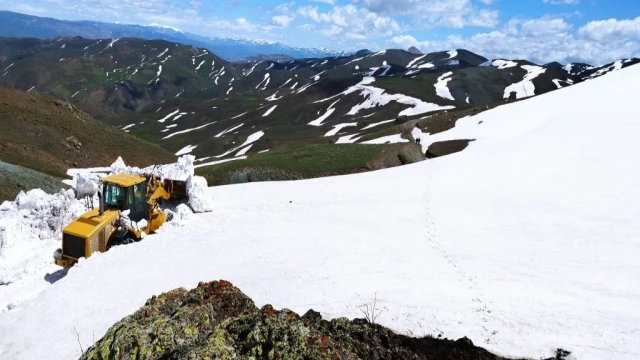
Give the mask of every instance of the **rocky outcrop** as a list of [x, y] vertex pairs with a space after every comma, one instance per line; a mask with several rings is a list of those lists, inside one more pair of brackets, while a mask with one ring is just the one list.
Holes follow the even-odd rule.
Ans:
[[287, 309], [275, 310], [270, 304], [258, 309], [251, 299], [227, 281], [215, 281], [208, 283], [200, 283], [197, 288], [190, 291], [181, 288], [149, 299], [141, 309], [114, 325], [103, 338], [85, 352], [81, 359], [271, 359], [499, 359], [501, 358], [473, 345], [469, 339], [464, 338], [456, 341], [429, 337], [421, 338], [412, 338], [396, 334], [390, 330], [362, 319], [351, 320], [340, 318], [329, 321], [323, 320], [319, 313], [312, 310], [301, 316]]

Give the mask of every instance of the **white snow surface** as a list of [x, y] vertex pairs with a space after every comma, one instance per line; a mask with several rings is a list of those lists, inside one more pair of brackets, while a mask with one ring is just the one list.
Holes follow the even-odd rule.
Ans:
[[[253, 143], [261, 138], [265, 134], [262, 130], [252, 134], [248, 136], [244, 143], [229, 150], [222, 154], [214, 156], [213, 157], [218, 158], [224, 157], [248, 145]], [[206, 158], [198, 159], [197, 162], [203, 161], [208, 159], [212, 157], [207, 157]], [[204, 166], [200, 164], [196, 167]]]
[[408, 142], [410, 141], [401, 137], [401, 134], [394, 134], [396, 135], [391, 135], [378, 138], [362, 142], [361, 144], [386, 144], [403, 143]]
[[196, 158], [191, 155], [186, 155], [179, 157], [176, 163], [170, 164], [154, 165], [144, 168], [133, 167], [127, 166], [120, 156], [111, 166], [111, 173], [114, 174], [124, 173], [141, 174], [153, 174], [162, 179], [167, 179], [183, 181], [187, 181], [189, 177], [193, 176], [194, 172], [193, 162]]
[[64, 278], [35, 297], [0, 315], [0, 357], [10, 359], [74, 359], [82, 355], [73, 328], [78, 330], [79, 341], [86, 347], [119, 320], [140, 308], [149, 297], [180, 287], [193, 288], [201, 281], [228, 279], [261, 306], [267, 303], [301, 313], [312, 308], [327, 318], [361, 316], [359, 305], [372, 301], [375, 293], [382, 310], [377, 322], [396, 331], [413, 335], [440, 334], [449, 338], [469, 337], [474, 343], [505, 356], [536, 358], [550, 357], [558, 346], [571, 351], [576, 359], [639, 359], [640, 347], [637, 337], [640, 320], [640, 261], [640, 206], [640, 140], [640, 120], [633, 105], [640, 76], [640, 67], [630, 67], [600, 78], [521, 102], [505, 105], [456, 122], [456, 135], [478, 139], [463, 152], [415, 164], [362, 174], [298, 181], [252, 183], [210, 188], [207, 192], [216, 199], [216, 213], [196, 214], [182, 221], [190, 226], [165, 228], [151, 240], [116, 248], [75, 265]]
[[240, 123], [240, 124], [235, 125], [221, 132], [214, 136], [215, 138], [220, 137], [226, 134], [234, 131], [244, 125], [244, 123]]
[[534, 96], [535, 94], [535, 87], [532, 81], [534, 79], [547, 70], [544, 68], [539, 66], [527, 65], [523, 65], [520, 67], [527, 71], [527, 73], [524, 77], [522, 81], [513, 84], [505, 88], [503, 97], [508, 100], [510, 93], [515, 91], [517, 99], [519, 99]]
[[208, 187], [207, 182], [205, 178], [200, 176], [190, 176], [187, 181], [187, 192], [189, 199], [189, 205], [194, 212], [198, 213], [209, 212], [213, 211], [213, 204], [210, 197], [208, 193]]
[[253, 145], [254, 144], [251, 144], [249, 145], [237, 152], [235, 156], [237, 157], [239, 156], [243, 156], [250, 150]]
[[451, 100], [455, 100], [451, 94], [449, 89], [447, 85], [449, 81], [453, 80], [450, 76], [454, 74], [451, 72], [447, 72], [439, 77], [437, 83], [434, 85], [436, 90], [436, 94], [441, 97], [447, 99]]
[[362, 130], [366, 130], [372, 128], [386, 123], [390, 123], [395, 121], [395, 119], [389, 119], [391, 120], [386, 120], [374, 123], [368, 125], [363, 128], [362, 129]]
[[278, 91], [275, 92], [275, 93], [270, 96], [266, 98], [265, 99], [265, 100], [270, 101], [276, 101], [282, 98], [284, 96], [277, 97]]
[[346, 127], [357, 126], [358, 124], [357, 122], [353, 122], [351, 123], [344, 123], [333, 125], [333, 129], [325, 133], [324, 137], [334, 136], [335, 135], [341, 130]]
[[196, 168], [214, 165], [231, 161], [246, 159], [246, 156], [240, 156], [242, 157], [238, 157], [221, 160], [213, 161], [205, 163], [201, 163], [197, 165], [193, 166]]
[[458, 55], [458, 51], [455, 50], [451, 50], [447, 52], [449, 56], [450, 57], [446, 59], [452, 59]]
[[206, 123], [200, 126], [192, 128], [187, 129], [170, 134], [162, 138], [165, 139], [170, 138], [174, 136], [186, 133], [204, 128], [217, 122], [215, 121], [207, 123]]
[[183, 155], [190, 154], [198, 145], [188, 145], [184, 147], [174, 154], [177, 156], [181, 156]]
[[361, 96], [366, 97], [363, 103], [355, 105], [346, 115], [356, 115], [360, 110], [372, 108], [379, 106], [386, 106], [390, 101], [395, 101], [402, 104], [411, 105], [411, 107], [401, 111], [398, 115], [404, 115], [411, 116], [433, 111], [451, 109], [455, 106], [442, 106], [432, 103], [428, 103], [416, 98], [401, 94], [387, 94], [384, 89], [374, 87], [367, 85], [376, 80], [372, 77], [365, 77], [362, 82], [351, 87], [339, 95], [345, 95], [359, 90]]
[[274, 105], [263, 114], [262, 117], [266, 117], [272, 113], [277, 107], [279, 105]]
[[170, 113], [161, 119], [160, 119], [157, 121], [163, 123], [167, 120], [180, 112], [180, 110], [179, 109], [175, 110], [175, 111]]
[[428, 55], [422, 55], [415, 58], [407, 64], [407, 68], [411, 68], [415, 66], [416, 63], [426, 57]]
[[518, 66], [518, 63], [513, 61], [507, 60], [497, 59], [491, 62], [491, 66], [497, 67], [500, 69], [504, 69], [513, 67]]
[[[54, 281], [59, 274], [60, 268], [53, 263], [52, 254], [60, 245], [61, 232], [63, 227], [85, 211], [84, 201], [77, 200], [73, 190], [62, 190], [55, 194], [50, 195], [39, 189], [34, 189], [25, 193], [21, 191], [13, 202], [5, 201], [0, 206], [0, 285], [0, 314], [16, 306], [20, 303], [32, 297], [49, 286], [48, 281]], [[0, 344], [0, 358], [8, 358], [1, 354], [4, 347]], [[9, 335], [0, 329], [0, 336], [5, 337]]]
[[324, 122], [328, 117], [332, 115], [335, 110], [334, 105], [341, 99], [338, 99], [328, 107], [325, 113], [316, 119], [308, 123], [309, 125], [316, 126], [322, 126]]
[[354, 143], [362, 137], [363, 135], [358, 136], [359, 134], [357, 133], [355, 134], [354, 134], [342, 136], [336, 141], [336, 144], [343, 144], [350, 143]]
[[86, 196], [93, 196], [99, 191], [100, 187], [100, 175], [95, 173], [87, 172], [83, 172], [75, 174], [75, 184], [76, 194], [79, 199]]

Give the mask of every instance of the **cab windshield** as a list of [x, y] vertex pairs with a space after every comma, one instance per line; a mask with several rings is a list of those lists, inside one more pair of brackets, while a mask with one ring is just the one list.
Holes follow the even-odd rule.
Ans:
[[105, 207], [109, 208], [113, 208], [124, 209], [126, 205], [125, 198], [125, 193], [124, 189], [119, 186], [112, 184], [105, 184], [103, 194], [104, 192], [104, 203]]

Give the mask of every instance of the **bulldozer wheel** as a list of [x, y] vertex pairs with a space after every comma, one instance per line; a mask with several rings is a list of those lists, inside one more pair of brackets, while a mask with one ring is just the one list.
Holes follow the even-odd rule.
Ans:
[[124, 238], [115, 238], [110, 241], [108, 247], [107, 245], [107, 250], [115, 246], [125, 245], [130, 244], [135, 242], [135, 239], [134, 239], [129, 236], [128, 236]]

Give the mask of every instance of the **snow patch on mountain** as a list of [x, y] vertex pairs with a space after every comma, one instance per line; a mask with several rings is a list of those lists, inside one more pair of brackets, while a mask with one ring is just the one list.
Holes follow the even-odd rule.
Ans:
[[162, 139], [166, 139], [179, 135], [183, 134], [202, 129], [216, 123], [216, 121], [212, 121], [214, 122], [210, 122], [197, 127], [187, 129], [170, 134], [162, 138]]
[[402, 134], [394, 134], [396, 135], [391, 135], [378, 138], [375, 139], [362, 142], [361, 144], [385, 144], [404, 143], [409, 142], [409, 140], [402, 138]]
[[535, 87], [532, 81], [534, 79], [545, 72], [547, 69], [539, 66], [527, 65], [523, 65], [520, 67], [528, 72], [524, 77], [522, 81], [511, 85], [506, 88], [505, 89], [503, 98], [508, 99], [511, 93], [512, 92], [516, 92], [516, 98], [519, 99], [534, 96], [535, 94]]
[[279, 105], [274, 105], [263, 114], [262, 117], [266, 117], [270, 115], [277, 107]]
[[188, 154], [190, 154], [198, 145], [188, 145], [184, 147], [174, 154], [177, 156], [180, 156]]
[[270, 101], [276, 101], [282, 98], [283, 98], [283, 96], [277, 97], [278, 91], [275, 92], [275, 93], [270, 96], [266, 98], [265, 99], [265, 100]]
[[342, 136], [336, 141], [336, 144], [341, 144], [354, 143], [358, 141], [363, 135], [358, 136], [359, 134], [357, 133], [355, 134], [354, 134]]
[[234, 131], [244, 125], [244, 123], [242, 123], [233, 126], [221, 132], [214, 136], [215, 137], [217, 138], [222, 136], [226, 134]]
[[361, 130], [367, 130], [377, 126], [382, 125], [388, 123], [394, 122], [396, 120], [394, 119], [389, 119], [391, 120], [386, 120], [370, 124], [362, 128]]
[[436, 90], [436, 94], [441, 97], [450, 100], [455, 100], [451, 94], [449, 89], [447, 85], [449, 81], [453, 80], [450, 76], [454, 75], [453, 74], [452, 72], [447, 72], [439, 77], [437, 82], [434, 86]]
[[328, 107], [324, 114], [318, 118], [308, 123], [309, 125], [316, 126], [322, 126], [324, 122], [328, 117], [332, 115], [335, 110], [334, 105], [341, 99], [338, 99]]
[[167, 120], [180, 112], [180, 110], [179, 109], [175, 110], [175, 111], [170, 113], [161, 119], [158, 120], [158, 122], [163, 123]]
[[325, 133], [324, 137], [334, 136], [335, 135], [341, 130], [346, 127], [358, 126], [357, 125], [359, 124], [357, 122], [354, 122], [350, 123], [344, 123], [333, 125], [333, 129]]
[[506, 60], [498, 59], [491, 62], [491, 66], [497, 67], [499, 69], [504, 69], [518, 66], [518, 62]]
[[152, 24], [147, 25], [147, 27], [153, 27], [158, 28], [171, 30], [175, 32], [181, 33], [185, 33], [181, 29], [167, 25], [155, 23], [150, 23]]

